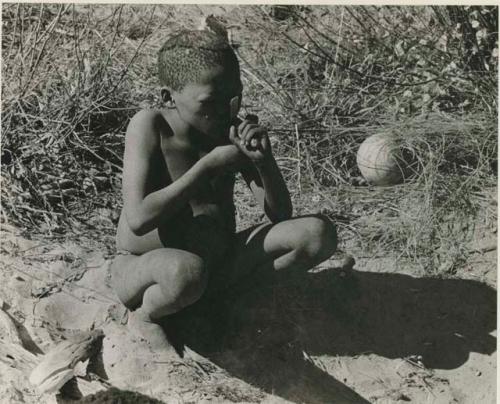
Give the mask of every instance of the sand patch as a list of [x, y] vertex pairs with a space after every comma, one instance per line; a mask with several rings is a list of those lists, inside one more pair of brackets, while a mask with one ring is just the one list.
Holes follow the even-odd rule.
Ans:
[[[47, 352], [77, 332], [98, 328], [103, 330], [102, 348], [81, 371], [72, 394], [86, 396], [111, 387], [137, 392], [167, 403], [194, 402], [249, 402], [264, 403], [297, 402], [319, 403], [402, 402], [465, 403], [494, 402], [496, 365], [496, 291], [490, 286], [474, 279], [413, 277], [409, 267], [400, 268], [388, 258], [380, 261], [360, 259], [352, 272], [341, 274], [328, 261], [314, 272], [299, 279], [280, 279], [279, 283], [214, 301], [205, 299], [169, 319], [166, 329], [177, 350], [177, 354], [153, 352], [146, 342], [130, 333], [127, 327], [128, 313], [109, 287], [108, 268], [110, 260], [102, 253], [62, 243], [53, 247], [28, 243], [30, 254], [25, 258], [20, 247], [13, 253], [5, 252], [1, 259], [5, 269], [0, 275], [0, 297], [5, 302], [3, 312], [11, 318], [20, 336], [21, 344], [0, 339], [0, 385], [2, 394], [12, 402], [43, 403], [56, 402], [56, 395], [41, 395], [28, 381], [29, 374]], [[18, 236], [11, 238], [12, 245], [24, 245]], [[46, 294], [35, 296], [41, 289], [46, 288]]]

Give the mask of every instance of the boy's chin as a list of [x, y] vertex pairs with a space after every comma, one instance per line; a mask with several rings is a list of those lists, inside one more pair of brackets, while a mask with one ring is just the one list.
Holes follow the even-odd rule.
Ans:
[[210, 140], [211, 141], [217, 144], [223, 144], [228, 142], [229, 140], [229, 128], [227, 127], [212, 127], [214, 128], [210, 128], [206, 131], [204, 133]]

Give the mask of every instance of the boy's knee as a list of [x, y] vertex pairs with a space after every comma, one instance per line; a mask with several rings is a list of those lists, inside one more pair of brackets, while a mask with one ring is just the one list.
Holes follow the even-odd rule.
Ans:
[[308, 258], [318, 260], [326, 260], [334, 253], [337, 247], [337, 234], [336, 227], [328, 218], [321, 215], [307, 217], [307, 220], [304, 224], [304, 228], [301, 234], [298, 250], [302, 254]]
[[205, 290], [207, 285], [208, 275], [205, 264], [201, 258], [194, 255], [190, 255], [178, 260], [172, 273], [171, 285], [166, 285], [172, 292], [177, 303], [183, 307], [194, 303], [201, 297]]

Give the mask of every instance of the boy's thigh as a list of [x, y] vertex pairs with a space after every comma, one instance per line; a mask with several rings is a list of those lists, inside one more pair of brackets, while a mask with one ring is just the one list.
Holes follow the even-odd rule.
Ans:
[[318, 236], [322, 228], [332, 226], [331, 222], [326, 218], [319, 215], [311, 215], [294, 218], [274, 224], [267, 223], [254, 226], [237, 233], [231, 251], [224, 265], [223, 272], [219, 276], [231, 279], [235, 279], [250, 274], [252, 270], [264, 266], [270, 269], [269, 263], [281, 256], [313, 240], [313, 238]]
[[274, 224], [261, 224], [242, 231], [236, 235], [234, 250], [234, 259], [238, 261], [242, 261], [254, 258], [258, 264], [271, 258], [275, 258], [300, 246], [316, 238], [320, 237], [331, 228], [334, 232], [334, 226], [327, 217], [319, 215], [308, 215], [294, 218]]
[[117, 255], [111, 265], [111, 284], [117, 295], [124, 305], [131, 309], [137, 308], [141, 304], [143, 295], [146, 289], [154, 284], [162, 282], [163, 278], [167, 281], [170, 273], [176, 270], [183, 262], [192, 261], [195, 257], [192, 253], [178, 249], [168, 248], [160, 248], [145, 253], [141, 255], [127, 254], [129, 255]]

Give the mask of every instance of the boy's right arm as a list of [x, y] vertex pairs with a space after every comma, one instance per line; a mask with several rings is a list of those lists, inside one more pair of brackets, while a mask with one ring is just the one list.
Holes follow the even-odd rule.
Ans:
[[130, 228], [137, 235], [143, 235], [158, 227], [160, 222], [174, 215], [185, 206], [196, 193], [200, 185], [224, 168], [231, 169], [231, 163], [237, 164], [242, 157], [237, 149], [233, 146], [222, 146], [215, 149], [198, 161], [184, 174], [168, 186], [154, 192], [148, 193], [148, 186], [151, 177], [158, 174], [152, 171], [152, 158], [161, 149], [160, 136], [155, 127], [155, 118], [152, 111], [142, 111], [133, 117], [127, 129], [125, 140], [125, 147], [123, 177], [123, 195], [125, 215]]
[[151, 177], [160, 174], [153, 172], [153, 158], [161, 149], [160, 136], [155, 126], [156, 118], [153, 111], [141, 111], [132, 118], [126, 131], [123, 176], [123, 195], [125, 215], [130, 228], [137, 235], [143, 235], [158, 227], [159, 221], [167, 216], [175, 214], [192, 196], [196, 189], [199, 182], [203, 180], [207, 170], [203, 167], [201, 160], [176, 181], [164, 188], [154, 192], [149, 193], [148, 186], [151, 182]]

